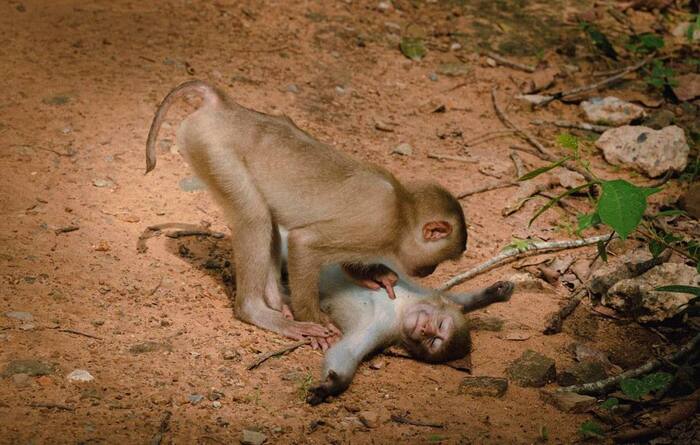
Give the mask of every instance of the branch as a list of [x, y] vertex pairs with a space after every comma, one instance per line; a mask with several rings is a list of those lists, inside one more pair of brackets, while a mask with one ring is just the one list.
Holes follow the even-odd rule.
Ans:
[[696, 348], [700, 345], [700, 334], [696, 334], [693, 338], [676, 352], [659, 359], [652, 359], [641, 366], [624, 372], [616, 376], [611, 377], [595, 382], [565, 387], [557, 389], [556, 392], [575, 392], [581, 394], [589, 394], [593, 395], [605, 393], [609, 388], [616, 385], [623, 380], [636, 377], [651, 372], [667, 362], [675, 362]]
[[438, 290], [443, 291], [447, 290], [475, 276], [480, 274], [493, 267], [502, 265], [523, 257], [535, 255], [543, 253], [581, 247], [593, 244], [605, 240], [611, 236], [607, 234], [582, 239], [544, 242], [534, 242], [526, 247], [520, 249], [514, 248], [506, 249], [491, 259], [467, 271], [457, 275], [444, 283]]
[[288, 353], [304, 345], [310, 344], [311, 340], [309, 339], [303, 339], [277, 350], [266, 353], [262, 355], [255, 360], [246, 367], [247, 370], [251, 370], [256, 368], [269, 359], [273, 357], [283, 355]]
[[449, 160], [468, 163], [479, 163], [479, 161], [475, 159], [472, 159], [461, 156], [445, 155], [434, 153], [430, 153], [426, 156], [429, 158], [439, 160]]
[[405, 424], [409, 425], [427, 427], [438, 428], [440, 429], [445, 427], [445, 425], [440, 423], [435, 423], [411, 419], [405, 416], [395, 414], [391, 414], [391, 420], [397, 423], [401, 424]]
[[497, 189], [519, 185], [518, 181], [510, 180], [503, 180], [499, 181], [496, 181], [489, 184], [468, 190], [459, 194], [456, 198], [461, 199], [473, 195]]
[[584, 122], [575, 122], [563, 120], [547, 121], [536, 119], [530, 122], [536, 125], [541, 125], [546, 124], [553, 125], [560, 128], [574, 129], [578, 129], [582, 130], [595, 132], [602, 133], [613, 127], [605, 125], [600, 125], [592, 124]]
[[555, 313], [551, 315], [545, 326], [543, 333], [546, 335], [553, 335], [561, 332], [564, 320], [576, 309], [582, 300], [587, 294], [587, 288], [582, 284], [573, 294], [565, 305]]
[[534, 66], [517, 63], [507, 59], [494, 52], [487, 52], [487, 56], [493, 59], [499, 63], [503, 65], [530, 73], [534, 73], [536, 68]]

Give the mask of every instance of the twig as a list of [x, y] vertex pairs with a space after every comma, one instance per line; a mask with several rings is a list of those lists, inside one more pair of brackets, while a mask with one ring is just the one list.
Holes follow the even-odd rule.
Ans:
[[516, 132], [512, 129], [506, 129], [504, 130], [499, 130], [491, 131], [484, 133], [465, 142], [464, 143], [465, 147], [473, 146], [496, 138], [510, 135]]
[[79, 230], [79, 227], [77, 226], [65, 226], [67, 227], [62, 227], [57, 229], [54, 231], [56, 235], [67, 233]]
[[165, 223], [149, 226], [144, 231], [139, 237], [137, 241], [137, 253], [145, 253], [148, 249], [146, 241], [151, 238], [161, 234], [162, 230], [169, 229], [179, 229], [184, 232], [201, 231], [202, 229], [198, 226], [192, 224], [171, 222], [169, 223]]
[[417, 420], [413, 420], [405, 416], [401, 416], [396, 414], [391, 414], [391, 420], [397, 423], [402, 424], [417, 426], [426, 427], [439, 428], [441, 429], [445, 427], [445, 425], [440, 423], [435, 423]]
[[553, 125], [560, 128], [577, 129], [595, 132], [602, 133], [613, 127], [604, 125], [600, 125], [592, 124], [584, 122], [574, 122], [563, 120], [550, 121], [546, 121], [535, 119], [530, 122], [536, 125], [541, 125], [546, 124]]
[[519, 182], [512, 180], [503, 180], [499, 181], [496, 181], [492, 183], [472, 189], [466, 191], [459, 194], [456, 198], [460, 199], [464, 198], [468, 196], [506, 187], [517, 186]]
[[587, 290], [584, 285], [581, 285], [572, 295], [567, 303], [558, 311], [551, 315], [549, 319], [546, 323], [543, 332], [546, 335], [553, 335], [561, 332], [564, 320], [573, 312], [587, 294]]
[[52, 403], [33, 402], [29, 404], [29, 406], [35, 408], [41, 408], [56, 409], [66, 411], [74, 411], [74, 407], [67, 405], [58, 404]]
[[509, 60], [493, 52], [488, 52], [487, 55], [501, 64], [512, 68], [524, 71], [530, 73], [534, 73], [536, 68], [534, 66], [522, 64], [515, 62]]
[[74, 151], [64, 152], [60, 152], [56, 150], [40, 146], [31, 145], [25, 144], [15, 144], [11, 147], [28, 148], [49, 152], [57, 155], [61, 157], [72, 157], [76, 154]]
[[148, 295], [149, 297], [154, 295], [162, 285], [164, 280], [164, 278], [162, 275], [159, 281], [155, 287], [150, 291], [149, 291]]
[[467, 271], [457, 275], [445, 282], [438, 290], [443, 291], [447, 290], [493, 267], [502, 265], [523, 257], [555, 251], [581, 247], [597, 243], [606, 239], [611, 235], [607, 234], [582, 239], [544, 242], [534, 242], [520, 249], [516, 248], [509, 248], [504, 250], [494, 257]]
[[[535, 147], [540, 154], [538, 156], [550, 162], [557, 162], [559, 159], [548, 151], [543, 145], [527, 132], [516, 126], [499, 106], [495, 94], [496, 88], [494, 87], [491, 91], [491, 97], [495, 112], [501, 121], [508, 127], [512, 129], [521, 136], [534, 147]], [[570, 170], [575, 171], [581, 174], [589, 181], [594, 181], [595, 179], [590, 173], [583, 169], [568, 162], [563, 164], [564, 167]]]
[[58, 332], [68, 333], [86, 337], [99, 340], [104, 340], [100, 337], [85, 333], [72, 329], [62, 328], [58, 328]]
[[516, 178], [520, 178], [521, 177], [525, 174], [525, 170], [524, 165], [522, 160], [519, 156], [516, 151], [511, 151], [510, 155], [509, 155], [511, 159], [513, 162], [515, 168]]
[[283, 355], [288, 353], [306, 344], [310, 344], [311, 340], [309, 339], [304, 339], [291, 344], [284, 347], [278, 350], [272, 351], [264, 354], [259, 357], [245, 368], [248, 370], [251, 370], [256, 368], [269, 359], [273, 357]]
[[435, 153], [429, 153], [427, 156], [428, 158], [440, 160], [449, 160], [462, 162], [469, 163], [478, 163], [479, 161], [460, 156], [447, 155], [443, 155]]
[[650, 372], [661, 366], [665, 361], [674, 362], [678, 360], [696, 348], [700, 343], [700, 334], [696, 334], [693, 338], [676, 352], [666, 356], [662, 359], [652, 359], [641, 366], [624, 372], [618, 375], [595, 382], [565, 387], [557, 389], [558, 392], [575, 392], [581, 394], [588, 394], [595, 395], [604, 393], [611, 387], [616, 385], [623, 380], [636, 377]]
[[170, 238], [177, 239], [182, 237], [195, 236], [209, 236], [214, 238], [221, 239], [225, 236], [223, 233], [206, 230], [180, 230], [182, 231], [172, 232], [165, 235]]
[[569, 97], [578, 95], [582, 93], [594, 90], [621, 79], [628, 74], [638, 70], [650, 62], [655, 58], [656, 54], [652, 54], [640, 62], [639, 62], [624, 69], [618, 73], [612, 76], [591, 84], [556, 93], [544, 101], [535, 106], [544, 106], [555, 100], [560, 100]]

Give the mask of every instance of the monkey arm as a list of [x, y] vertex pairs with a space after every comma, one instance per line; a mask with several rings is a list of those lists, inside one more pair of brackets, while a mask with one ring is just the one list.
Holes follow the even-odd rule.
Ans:
[[488, 287], [478, 290], [470, 292], [455, 294], [449, 293], [444, 295], [450, 300], [462, 306], [462, 311], [466, 313], [472, 311], [482, 308], [497, 302], [504, 302], [509, 300], [513, 292], [514, 284], [508, 281], [499, 281]]
[[374, 264], [368, 265], [352, 263], [345, 263], [342, 266], [344, 272], [357, 284], [363, 287], [374, 290], [385, 289], [390, 299], [396, 299], [394, 287], [398, 281], [398, 275], [389, 268], [382, 264]]

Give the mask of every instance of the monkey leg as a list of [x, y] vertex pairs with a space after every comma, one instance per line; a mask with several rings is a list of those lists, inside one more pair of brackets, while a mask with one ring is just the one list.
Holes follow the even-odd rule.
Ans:
[[472, 311], [482, 308], [494, 303], [508, 301], [513, 293], [514, 287], [514, 283], [507, 281], [499, 281], [488, 287], [470, 292], [455, 294], [446, 293], [446, 297], [452, 301], [462, 306], [462, 311], [466, 313]]

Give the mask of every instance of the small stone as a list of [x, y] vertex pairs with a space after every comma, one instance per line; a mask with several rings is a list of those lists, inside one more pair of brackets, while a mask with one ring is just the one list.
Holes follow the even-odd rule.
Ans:
[[580, 104], [586, 116], [586, 120], [592, 123], [596, 124], [616, 126], [628, 124], [636, 119], [642, 118], [645, 114], [644, 108], [632, 103], [624, 101], [616, 97], [609, 96], [604, 98], [593, 98]]
[[28, 360], [14, 360], [9, 362], [5, 367], [2, 373], [2, 377], [8, 377], [17, 374], [26, 374], [30, 376], [42, 376], [51, 374], [55, 371], [54, 365], [35, 360], [30, 359]]
[[693, 73], [689, 73], [676, 77], [677, 85], [672, 88], [677, 98], [682, 101], [690, 101], [700, 96], [700, 74]]
[[217, 400], [218, 401], [213, 401], [211, 405], [213, 409], [220, 409], [222, 407], [222, 403], [221, 402]]
[[346, 93], [347, 92], [345, 87], [339, 85], [335, 87], [335, 90], [338, 95], [345, 95]]
[[564, 370], [557, 373], [557, 383], [561, 386], [566, 386], [577, 385], [585, 383], [590, 383], [604, 379], [608, 377], [605, 365], [599, 361], [591, 358], [588, 358], [581, 361]]
[[471, 319], [470, 327], [474, 330], [495, 332], [499, 332], [503, 330], [505, 323], [503, 319], [499, 317], [493, 316], [479, 316]]
[[29, 331], [35, 329], [36, 325], [33, 323], [29, 322], [27, 323], [22, 323], [19, 327], [19, 329], [25, 331]]
[[380, 1], [377, 5], [377, 10], [381, 12], [386, 12], [392, 9], [393, 6], [391, 2], [387, 1]]
[[374, 411], [362, 411], [358, 413], [358, 417], [360, 421], [365, 427], [370, 428], [375, 428], [379, 426], [379, 422], [380, 418], [378, 413]]
[[192, 192], [204, 189], [205, 185], [201, 180], [196, 177], [188, 177], [181, 179], [178, 183], [179, 188], [183, 191], [188, 192]]
[[239, 352], [235, 350], [225, 350], [222, 355], [223, 359], [226, 360], [234, 360], [238, 361], [242, 358]]
[[12, 376], [12, 379], [15, 385], [22, 387], [22, 386], [26, 386], [29, 382], [29, 375], [25, 373], [17, 373]]
[[395, 148], [394, 149], [391, 153], [394, 154], [398, 154], [404, 156], [411, 156], [413, 153], [413, 148], [410, 144], [406, 143], [402, 143]]
[[290, 84], [286, 86], [286, 91], [289, 92], [296, 94], [300, 91], [298, 86], [295, 84]]
[[583, 413], [589, 411], [595, 407], [597, 401], [595, 397], [585, 395], [581, 395], [574, 392], [566, 392], [550, 391], [540, 390], [540, 398], [544, 401], [554, 406], [563, 412], [572, 413]]
[[93, 180], [92, 183], [95, 187], [102, 188], [110, 188], [114, 186], [114, 182], [108, 179], [102, 179], [98, 178]]
[[438, 76], [437, 73], [433, 72], [430, 72], [428, 75], [428, 79], [434, 82], [438, 80]]
[[507, 279], [516, 285], [514, 292], [534, 292], [555, 293], [552, 287], [541, 279], [535, 277], [531, 274], [526, 272], [520, 272], [512, 275]]
[[492, 397], [501, 397], [506, 393], [508, 386], [508, 379], [503, 378], [480, 376], [470, 376], [463, 379], [458, 388], [458, 393], [479, 397], [485, 396]]
[[102, 252], [106, 252], [110, 250], [110, 246], [108, 242], [104, 240], [100, 240], [97, 245], [93, 247], [95, 251]]
[[657, 131], [643, 126], [625, 126], [606, 130], [596, 142], [596, 146], [602, 150], [606, 161], [612, 164], [620, 164], [630, 167], [651, 177], [658, 177], [669, 171], [681, 172], [686, 168], [690, 149], [682, 128], [674, 125]]
[[29, 322], [29, 321], [33, 321], [33, 316], [32, 314], [28, 312], [18, 311], [11, 311], [5, 313], [5, 316], [12, 319]]
[[686, 211], [688, 215], [700, 221], [700, 182], [694, 182], [683, 194], [679, 200], [679, 204], [680, 208]]
[[552, 100], [552, 96], [536, 94], [520, 94], [515, 96], [515, 99], [519, 100], [528, 104], [535, 105], [535, 106], [543, 104]]
[[136, 344], [130, 347], [129, 350], [132, 354], [139, 354], [152, 352], [159, 351], [172, 351], [172, 346], [169, 344], [162, 343], [151, 341], [147, 341], [145, 342]]
[[74, 382], [89, 382], [94, 380], [94, 378], [87, 370], [77, 369], [67, 375], [67, 379]]
[[244, 429], [241, 436], [240, 443], [243, 445], [261, 445], [267, 440], [267, 436], [260, 432], [253, 430], [248, 429]]
[[554, 360], [532, 350], [526, 350], [521, 356], [508, 366], [506, 371], [510, 379], [520, 386], [525, 387], [541, 387], [554, 380], [556, 376], [556, 369]]
[[498, 338], [509, 341], [525, 341], [531, 338], [531, 334], [527, 332], [523, 331], [513, 331], [504, 334], [498, 335]]
[[453, 77], [462, 76], [467, 76], [472, 74], [473, 70], [471, 66], [463, 62], [447, 62], [439, 65], [437, 69], [437, 73], [440, 74]]
[[191, 394], [188, 396], [188, 400], [190, 404], [195, 405], [199, 404], [205, 397], [203, 396], [205, 395], [197, 394]]
[[461, 49], [462, 47], [462, 45], [456, 42], [453, 42], [450, 46], [450, 50], [452, 51], [456, 51]]
[[369, 365], [369, 368], [373, 370], [378, 370], [382, 369], [385, 365], [385, 363], [384, 361], [379, 359], [374, 359], [376, 360], [371, 361]]

